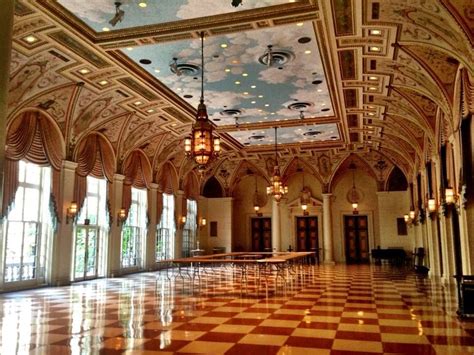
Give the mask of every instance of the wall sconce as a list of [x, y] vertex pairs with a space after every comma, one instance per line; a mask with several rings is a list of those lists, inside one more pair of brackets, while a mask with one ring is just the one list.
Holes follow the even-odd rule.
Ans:
[[200, 227], [203, 227], [207, 225], [207, 221], [206, 218], [201, 218], [200, 223]]
[[180, 219], [180, 222], [184, 225], [186, 222], [186, 216], [182, 216]]
[[414, 210], [410, 210], [409, 215], [410, 219], [413, 220], [414, 220], [416, 216], [416, 212]]
[[407, 225], [410, 221], [410, 216], [408, 214], [404, 214], [404, 220], [406, 224], [407, 222]]
[[76, 202], [74, 200], [71, 204], [69, 208], [67, 208], [66, 220], [66, 224], [69, 224], [70, 219], [71, 220], [74, 222], [78, 211], [78, 207]]
[[436, 200], [433, 198], [432, 198], [428, 200], [428, 210], [431, 214], [432, 213], [436, 212], [437, 207], [436, 204]]
[[352, 207], [353, 209], [352, 213], [356, 215], [359, 213], [358, 208], [358, 204], [359, 203], [356, 202], [352, 203]]
[[309, 211], [307, 211], [308, 207], [307, 203], [303, 203], [302, 202], [301, 207], [303, 211], [303, 215], [306, 216], [310, 215], [309, 214]]
[[117, 222], [117, 226], [121, 225], [125, 222], [126, 218], [126, 212], [125, 208], [121, 208], [118, 213]]
[[445, 189], [445, 202], [448, 204], [454, 204], [455, 202], [454, 188], [449, 187]]

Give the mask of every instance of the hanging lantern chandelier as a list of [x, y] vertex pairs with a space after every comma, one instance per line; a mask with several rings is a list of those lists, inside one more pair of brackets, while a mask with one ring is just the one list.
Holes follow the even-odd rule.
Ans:
[[355, 175], [356, 165], [352, 161], [349, 166], [349, 169], [352, 170], [352, 183], [353, 181], [352, 187], [350, 193], [350, 200], [352, 208], [352, 213], [356, 215], [359, 213], [358, 210], [358, 204], [359, 196], [357, 190], [355, 186]]
[[193, 158], [198, 165], [198, 171], [204, 171], [206, 164], [214, 157], [219, 155], [220, 151], [220, 139], [213, 136], [213, 125], [209, 120], [206, 106], [204, 103], [204, 32], [201, 32], [201, 96], [197, 111], [196, 120], [192, 128], [191, 136], [186, 138], [184, 143], [186, 156]]
[[275, 163], [273, 175], [271, 179], [271, 185], [267, 187], [267, 195], [273, 195], [276, 202], [279, 202], [284, 194], [288, 193], [288, 186], [284, 185], [281, 179], [280, 169], [278, 163], [277, 140], [277, 127], [275, 127]]

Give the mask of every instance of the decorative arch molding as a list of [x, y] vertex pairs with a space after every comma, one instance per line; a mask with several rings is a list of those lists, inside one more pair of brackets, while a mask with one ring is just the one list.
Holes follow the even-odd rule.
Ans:
[[123, 174], [125, 178], [124, 184], [133, 186], [137, 188], [149, 188], [152, 181], [152, 172], [151, 165], [148, 158], [145, 153], [141, 150], [134, 150], [128, 155], [124, 161], [123, 168]]
[[207, 198], [216, 198], [225, 197], [224, 189], [220, 182], [219, 181], [215, 176], [211, 176], [203, 185], [202, 191], [202, 195]]
[[319, 172], [310, 165], [302, 158], [294, 157], [287, 165], [282, 175], [285, 182], [289, 180], [292, 176], [298, 173], [297, 171], [298, 167], [303, 168], [304, 173], [314, 176], [323, 186], [324, 180]]
[[232, 196], [235, 188], [240, 182], [243, 178], [249, 175], [249, 171], [260, 176], [269, 184], [270, 182], [267, 176], [264, 171], [263, 171], [249, 160], [242, 160], [234, 171], [230, 180], [229, 187], [229, 195]]
[[356, 154], [348, 154], [345, 159], [341, 160], [338, 166], [335, 170], [334, 173], [329, 182], [328, 189], [327, 193], [331, 193], [336, 185], [342, 178], [345, 174], [348, 169], [350, 163], [354, 160], [359, 170], [361, 170], [365, 172], [376, 181], [378, 181], [375, 173], [373, 169], [363, 160]]

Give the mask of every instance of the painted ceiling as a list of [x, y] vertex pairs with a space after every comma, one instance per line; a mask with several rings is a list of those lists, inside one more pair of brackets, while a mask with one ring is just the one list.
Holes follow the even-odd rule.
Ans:
[[[205, 99], [210, 119], [217, 125], [233, 125], [246, 127], [245, 124], [294, 120], [301, 121], [309, 117], [330, 117], [334, 114], [313, 26], [310, 22], [305, 22], [278, 27], [211, 37], [206, 37], [204, 49], [204, 75]], [[173, 42], [137, 47], [123, 48], [123, 52], [194, 107], [199, 104], [201, 81], [201, 46], [200, 39]], [[322, 132], [319, 141], [328, 135], [340, 138], [335, 125], [316, 125], [314, 129]], [[288, 137], [284, 141], [290, 143], [297, 143], [299, 135], [295, 133]], [[270, 44], [274, 63], [268, 64], [268, 48]], [[235, 138], [245, 135], [250, 136], [248, 132], [228, 133]], [[294, 131], [301, 130], [301, 126], [295, 121]], [[271, 143], [268, 139], [262, 139], [259, 144]]]
[[58, 2], [67, 9], [97, 32], [130, 28], [170, 22], [174, 21], [191, 19], [235, 12], [291, 2], [295, 2], [298, 0], [247, 0], [243, 1], [242, 5], [237, 7], [231, 7], [227, 1], [215, 0], [121, 0], [121, 8], [125, 13], [124, 19], [113, 27], [109, 24], [109, 20], [115, 15], [115, 1], [111, 0], [95, 0], [91, 1], [79, 0], [59, 0]]

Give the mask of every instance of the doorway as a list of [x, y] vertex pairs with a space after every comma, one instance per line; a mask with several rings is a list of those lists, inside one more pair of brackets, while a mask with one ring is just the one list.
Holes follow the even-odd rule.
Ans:
[[96, 226], [79, 226], [76, 228], [74, 266], [74, 280], [77, 281], [88, 279], [97, 278], [98, 274], [98, 230]]
[[367, 216], [344, 216], [344, 231], [345, 239], [346, 257], [346, 261], [348, 264], [359, 263], [370, 263], [369, 254], [368, 231], [368, 220]]
[[319, 247], [318, 238], [318, 218], [314, 216], [310, 217], [296, 217], [296, 251], [310, 251], [317, 252]]
[[257, 252], [272, 251], [272, 243], [271, 218], [251, 218], [251, 227], [252, 247], [252, 251]]

